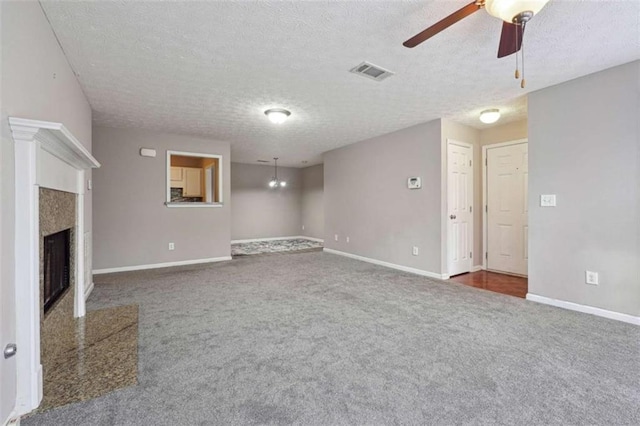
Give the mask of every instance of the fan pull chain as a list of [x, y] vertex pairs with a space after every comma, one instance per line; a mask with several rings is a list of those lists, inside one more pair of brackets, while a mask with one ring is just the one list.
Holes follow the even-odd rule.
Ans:
[[[518, 53], [517, 51], [515, 56], [516, 60], [516, 64], [515, 75], [515, 79], [519, 79], [520, 75], [519, 69], [518, 58]], [[516, 26], [515, 39], [515, 45], [517, 49], [518, 43], [518, 34], [519, 32], [517, 27]]]
[[[522, 37], [521, 52], [522, 50], [522, 73], [521, 88], [524, 89], [526, 84], [525, 79], [525, 63], [524, 56], [525, 58], [524, 47], [524, 37]], [[524, 34], [525, 26], [525, 22], [523, 22], [522, 25], [523, 34]]]

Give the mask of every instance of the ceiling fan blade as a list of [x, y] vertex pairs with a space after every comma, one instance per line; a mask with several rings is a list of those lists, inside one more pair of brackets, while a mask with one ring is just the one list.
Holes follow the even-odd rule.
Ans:
[[475, 12], [482, 7], [474, 1], [433, 25], [403, 43], [404, 47], [412, 48], [432, 37], [450, 26]]
[[520, 50], [524, 32], [524, 26], [510, 23], [503, 21], [503, 24], [501, 36], [499, 44], [498, 55], [498, 59], [512, 54]]

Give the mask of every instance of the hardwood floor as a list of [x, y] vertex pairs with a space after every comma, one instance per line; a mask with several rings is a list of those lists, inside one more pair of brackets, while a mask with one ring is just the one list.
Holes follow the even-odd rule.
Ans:
[[467, 273], [451, 277], [450, 280], [466, 285], [491, 291], [518, 297], [525, 298], [528, 290], [528, 279], [524, 277], [520, 277], [485, 271], [479, 271], [477, 272]]

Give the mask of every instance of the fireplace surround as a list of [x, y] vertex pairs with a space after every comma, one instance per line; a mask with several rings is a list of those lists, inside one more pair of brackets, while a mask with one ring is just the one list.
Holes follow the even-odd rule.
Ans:
[[[16, 343], [22, 356], [16, 358], [17, 377], [16, 414], [23, 415], [37, 408], [42, 398], [41, 331], [44, 317], [42, 284], [44, 279], [42, 266], [44, 236], [70, 227], [69, 290], [63, 294], [52, 311], [47, 313], [46, 322], [65, 305], [71, 319], [85, 315], [85, 295], [92, 285], [89, 264], [90, 246], [86, 245], [91, 235], [86, 233], [84, 221], [85, 170], [101, 166], [87, 149], [60, 123], [49, 122], [9, 117], [9, 125], [15, 149], [15, 266], [16, 318]], [[59, 195], [70, 208], [58, 209]], [[52, 221], [62, 228], [54, 230], [47, 228]], [[64, 219], [59, 222], [59, 212], [64, 210]], [[49, 209], [44, 215], [41, 208]], [[53, 193], [54, 200], [47, 198]]]

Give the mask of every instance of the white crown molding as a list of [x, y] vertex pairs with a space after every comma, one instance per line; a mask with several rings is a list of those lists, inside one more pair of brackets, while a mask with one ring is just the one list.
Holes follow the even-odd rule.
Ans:
[[431, 278], [442, 279], [447, 279], [449, 278], [448, 274], [440, 274], [415, 268], [405, 266], [370, 258], [365, 257], [349, 253], [327, 248], [324, 248], [323, 251], [329, 253], [346, 257], [386, 267], [427, 277]]
[[152, 264], [138, 265], [119, 267], [99, 269], [94, 269], [92, 274], [96, 275], [119, 272], [123, 272], [143, 270], [163, 268], [169, 267], [199, 264], [219, 262], [232, 260], [231, 256], [226, 256], [224, 257], [210, 258], [187, 260]]
[[40, 147], [75, 168], [80, 170], [100, 167], [100, 164], [91, 154], [66, 128], [63, 124], [59, 123], [9, 117], [9, 124], [13, 138], [16, 142], [21, 141], [27, 142], [36, 141], [40, 143]]
[[552, 306], [575, 311], [594, 315], [610, 319], [624, 322], [636, 325], [640, 325], [640, 317], [630, 315], [594, 307], [546, 297], [530, 293], [527, 293], [526, 298], [527, 300]]

